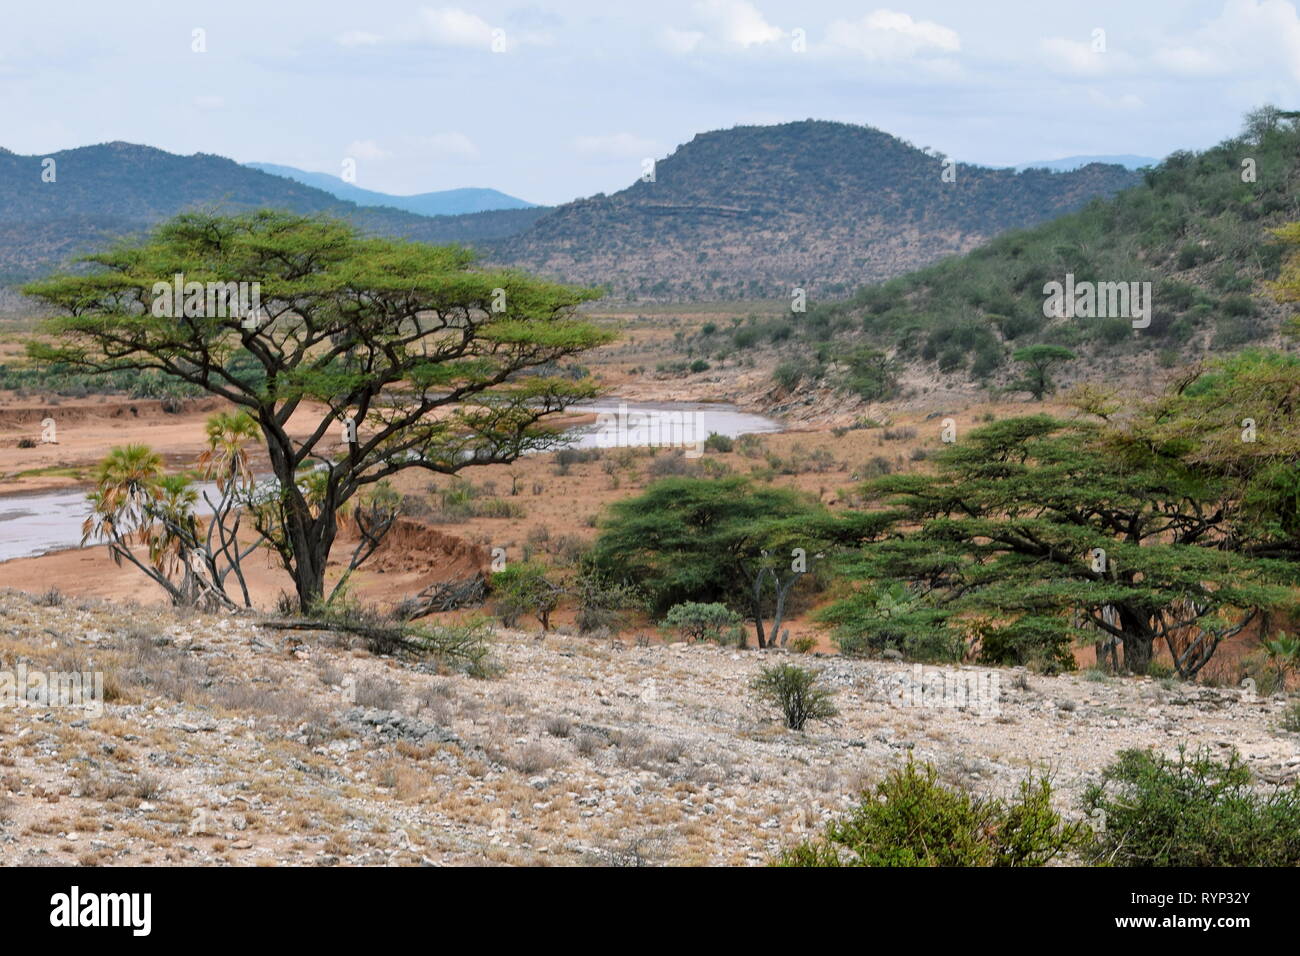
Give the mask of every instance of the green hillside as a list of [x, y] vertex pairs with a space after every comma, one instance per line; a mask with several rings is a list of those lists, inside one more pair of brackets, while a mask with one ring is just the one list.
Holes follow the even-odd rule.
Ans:
[[[1277, 303], [1266, 284], [1277, 277], [1286, 249], [1271, 230], [1300, 216], [1300, 126], [1294, 116], [1266, 107], [1249, 115], [1243, 133], [1201, 153], [1178, 152], [1145, 173], [1142, 184], [1033, 228], [1006, 233], [968, 253], [879, 284], [864, 287], [847, 300], [810, 306], [807, 313], [740, 328], [735, 334], [772, 342], [789, 356], [779, 379], [787, 386], [832, 381], [844, 359], [870, 347], [886, 351], [894, 362], [922, 362], [947, 373], [991, 384], [1004, 384], [1013, 373], [1010, 360], [1013, 351], [1038, 342], [1070, 347], [1081, 359], [1147, 354], [1166, 365], [1275, 338], [1291, 307]], [[1068, 272], [1078, 282], [1151, 282], [1153, 304], [1149, 327], [1136, 329], [1128, 318], [1050, 318], [1044, 314], [1045, 283], [1064, 280]], [[1253, 162], [1254, 181], [1242, 181]]]

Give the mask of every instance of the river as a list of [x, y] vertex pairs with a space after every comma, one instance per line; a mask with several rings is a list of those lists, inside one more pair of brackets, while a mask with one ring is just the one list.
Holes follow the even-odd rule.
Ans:
[[[622, 402], [617, 399], [604, 399], [571, 406], [571, 412], [597, 415], [597, 424], [573, 429], [573, 447], [608, 447], [685, 446], [687, 455], [693, 457], [702, 452], [702, 442], [713, 432], [733, 438], [746, 433], [767, 433], [781, 430], [777, 422], [763, 416], [744, 412], [730, 405], [706, 403], [656, 403]], [[0, 496], [0, 562], [81, 546], [82, 525], [89, 512], [84, 490], [72, 489], [25, 495]], [[200, 513], [208, 513], [201, 502]]]

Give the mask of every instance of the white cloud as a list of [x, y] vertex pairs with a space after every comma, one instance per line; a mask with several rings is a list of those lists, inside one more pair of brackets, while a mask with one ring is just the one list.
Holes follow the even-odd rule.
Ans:
[[575, 150], [584, 154], [614, 158], [642, 158], [660, 155], [663, 151], [659, 143], [627, 132], [619, 132], [610, 134], [578, 137], [573, 143]]
[[695, 7], [696, 13], [716, 28], [721, 40], [727, 44], [745, 48], [774, 42], [783, 38], [785, 32], [769, 23], [757, 8], [746, 0], [701, 0]]
[[417, 152], [426, 157], [441, 160], [473, 159], [479, 156], [479, 150], [472, 140], [461, 132], [450, 132], [411, 137], [412, 144]]
[[670, 27], [661, 30], [659, 37], [662, 45], [671, 52], [678, 54], [686, 54], [692, 52], [704, 38], [704, 34], [698, 31], [680, 30]]
[[1266, 74], [1271, 67], [1289, 72], [1293, 79], [1300, 80], [1300, 17], [1294, 4], [1285, 0], [1227, 0], [1221, 14], [1190, 35], [1157, 50], [1152, 58], [1156, 65], [1172, 73], [1190, 76], [1218, 75], [1239, 71]]
[[416, 31], [417, 37], [439, 46], [468, 48], [486, 51], [497, 49], [510, 51], [524, 45], [551, 45], [554, 37], [543, 31], [502, 28], [491, 24], [480, 16], [455, 7], [422, 7], [419, 12], [419, 25]]
[[1171, 72], [1186, 75], [1200, 75], [1204, 76], [1220, 74], [1226, 71], [1227, 65], [1217, 56], [1207, 51], [1188, 46], [1160, 48], [1153, 55], [1154, 62], [1159, 66]]
[[466, 47], [491, 50], [493, 28], [482, 18], [458, 8], [426, 8], [419, 10], [424, 35], [438, 45]]
[[1040, 47], [1048, 66], [1057, 72], [1085, 76], [1101, 75], [1114, 65], [1114, 59], [1119, 55], [1113, 52], [1096, 51], [1091, 42], [1075, 40], [1059, 37], [1048, 37], [1040, 40]]
[[915, 20], [907, 14], [884, 9], [877, 9], [856, 21], [834, 20], [827, 29], [826, 42], [828, 46], [856, 53], [874, 61], [893, 61], [910, 59], [920, 54], [942, 54], [958, 52], [961, 47], [960, 38], [956, 31], [931, 21]]
[[346, 32], [337, 37], [336, 42], [345, 47], [352, 47], [371, 46], [379, 44], [382, 39], [379, 35], [365, 31], [356, 30]]
[[390, 154], [384, 150], [373, 140], [356, 140], [346, 146], [344, 152], [347, 157], [354, 159], [375, 161], [387, 158]]
[[209, 111], [218, 110], [224, 108], [226, 104], [224, 97], [217, 95], [206, 95], [193, 98], [193, 103], [195, 107], [201, 110]]

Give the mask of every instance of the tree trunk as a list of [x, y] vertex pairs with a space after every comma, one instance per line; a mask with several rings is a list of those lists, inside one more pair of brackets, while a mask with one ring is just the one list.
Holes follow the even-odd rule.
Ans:
[[1139, 634], [1127, 634], [1124, 639], [1124, 661], [1125, 669], [1134, 675], [1145, 675], [1148, 671], [1152, 660], [1153, 648], [1153, 640], [1150, 634], [1146, 633]]
[[[760, 569], [758, 573], [754, 578], [752, 584], [752, 611], [755, 623], [757, 643], [760, 650], [768, 646], [764, 627], [761, 595], [766, 569]], [[747, 645], [742, 636], [741, 649], [746, 649]]]
[[781, 639], [781, 628], [783, 623], [785, 604], [789, 592], [800, 576], [800, 572], [794, 572], [786, 582], [782, 583], [773, 571], [774, 582], [776, 589], [776, 599], [774, 611], [774, 618], [771, 630], [771, 646], [784, 645]]

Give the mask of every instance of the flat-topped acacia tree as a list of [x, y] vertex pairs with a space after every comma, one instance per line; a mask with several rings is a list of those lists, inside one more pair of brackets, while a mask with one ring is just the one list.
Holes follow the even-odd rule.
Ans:
[[[468, 466], [511, 462], [527, 452], [555, 448], [564, 438], [547, 419], [598, 391], [592, 379], [569, 374], [557, 363], [609, 341], [613, 335], [578, 316], [577, 306], [598, 296], [597, 290], [566, 287], [510, 271], [478, 271], [464, 248], [367, 237], [342, 222], [263, 211], [243, 215], [183, 214], [161, 226], [147, 239], [86, 258], [100, 268], [86, 275], [61, 275], [26, 286], [24, 293], [58, 310], [42, 327], [45, 339], [27, 344], [31, 358], [91, 373], [153, 370], [189, 383], [247, 410], [260, 428], [278, 487], [253, 512], [292, 579], [304, 612], [323, 599], [326, 566], [338, 528], [339, 509], [356, 494], [406, 468], [451, 475]], [[211, 306], [185, 308], [163, 289], [179, 276], [187, 283], [248, 283], [258, 291], [259, 312]], [[290, 436], [289, 419], [316, 403], [328, 408], [304, 439]]]

